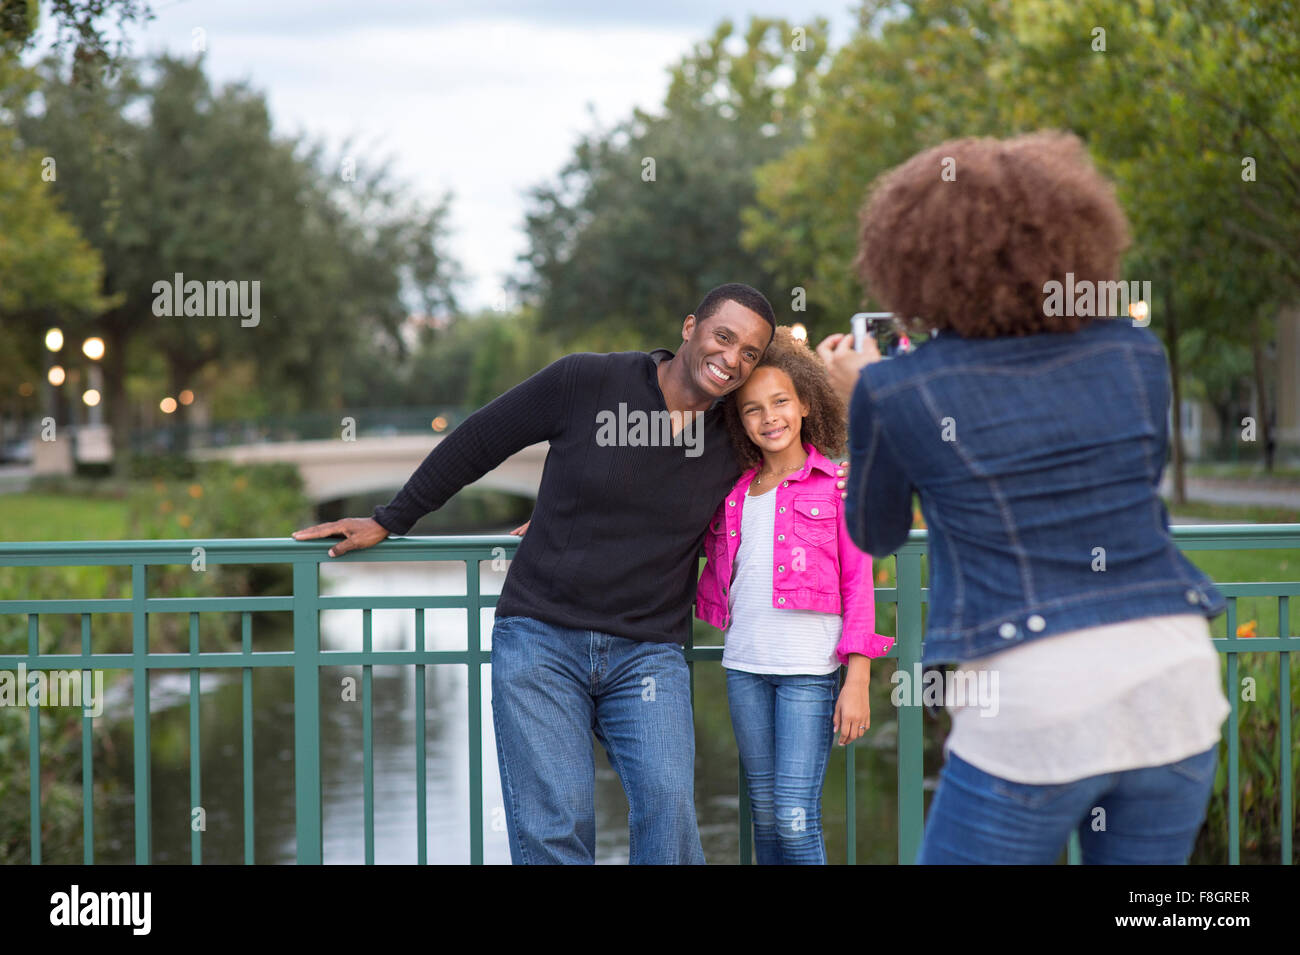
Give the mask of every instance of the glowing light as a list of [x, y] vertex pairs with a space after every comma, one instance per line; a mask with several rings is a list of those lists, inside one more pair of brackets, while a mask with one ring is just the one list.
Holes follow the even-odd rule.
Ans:
[[85, 405], [89, 407], [95, 407], [100, 403], [101, 397], [100, 392], [95, 389], [90, 389], [83, 393], [82, 399]]
[[807, 328], [801, 323], [796, 323], [791, 326], [791, 332], [792, 338], [798, 341], [806, 341], [808, 336]]
[[174, 413], [177, 408], [177, 403], [175, 399], [169, 396], [165, 398], [161, 401], [159, 406], [163, 413], [168, 414]]
[[432, 426], [433, 430], [440, 432], [446, 429], [448, 422], [443, 416], [439, 416], [432, 420]]
[[1144, 299], [1130, 304], [1128, 310], [1130, 317], [1139, 322], [1145, 322], [1149, 315], [1149, 308], [1148, 304]]
[[185, 389], [178, 395], [180, 404], [188, 406], [193, 403], [195, 397], [193, 392], [189, 389]]
[[54, 365], [49, 370], [47, 376], [49, 383], [57, 387], [62, 385], [66, 379], [66, 373], [62, 366]]
[[47, 331], [45, 338], [45, 345], [47, 349], [53, 352], [57, 352], [63, 347], [64, 339], [62, 331], [57, 328], [52, 328]]
[[83, 353], [89, 358], [93, 360], [98, 360], [102, 358], [105, 352], [105, 345], [102, 339], [98, 337], [92, 337], [85, 340], [82, 347]]

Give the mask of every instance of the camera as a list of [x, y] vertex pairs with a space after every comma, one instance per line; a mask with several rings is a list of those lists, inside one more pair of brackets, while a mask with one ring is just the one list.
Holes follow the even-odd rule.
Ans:
[[868, 335], [875, 339], [882, 358], [892, 358], [911, 350], [910, 339], [899, 329], [892, 312], [860, 312], [853, 315], [850, 319], [855, 350], [860, 351], [864, 350], [865, 340]]

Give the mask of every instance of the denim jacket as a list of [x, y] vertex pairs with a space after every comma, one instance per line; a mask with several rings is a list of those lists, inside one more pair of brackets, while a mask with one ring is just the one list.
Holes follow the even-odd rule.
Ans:
[[[871, 558], [852, 543], [846, 528], [834, 464], [808, 442], [802, 443], [809, 456], [801, 469], [788, 475], [771, 493], [776, 493], [772, 580], [772, 607], [779, 609], [806, 609], [842, 615], [842, 634], [836, 653], [845, 665], [851, 652], [874, 658], [888, 653], [894, 639], [875, 633], [874, 587]], [[740, 539], [742, 516], [748, 489], [759, 468], [754, 466], [744, 473], [718, 508], [706, 532], [706, 565], [698, 584], [695, 616], [724, 631], [730, 624], [728, 592]]]
[[1211, 581], [1178, 550], [1170, 534], [1168, 514], [1157, 491], [1167, 452], [1170, 382], [1164, 349], [1153, 333], [1126, 320], [1096, 319], [1075, 332], [971, 340], [945, 333], [905, 355], [871, 364], [860, 375], [850, 403], [850, 467], [845, 517], [854, 541], [873, 556], [884, 557], [902, 546], [912, 525], [912, 493], [917, 491], [928, 530], [930, 591], [923, 663], [961, 662], [1063, 632], [1136, 618], [1197, 611], [1212, 618], [1225, 610], [1225, 599]]

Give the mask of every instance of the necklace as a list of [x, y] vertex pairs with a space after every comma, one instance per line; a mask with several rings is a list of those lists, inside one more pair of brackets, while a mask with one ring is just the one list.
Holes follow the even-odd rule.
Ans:
[[[798, 465], [787, 468], [773, 475], [774, 478], [782, 474], [797, 470], [803, 467], [806, 462], [806, 458], [804, 462]], [[753, 484], [756, 486], [762, 483], [761, 471], [760, 475], [756, 475]]]

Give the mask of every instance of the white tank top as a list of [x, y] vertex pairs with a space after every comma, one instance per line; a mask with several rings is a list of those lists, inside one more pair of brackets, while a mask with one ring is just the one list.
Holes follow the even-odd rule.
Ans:
[[1179, 614], [1136, 619], [1059, 634], [972, 661], [958, 668], [968, 688], [993, 687], [992, 674], [997, 674], [996, 693], [982, 700], [975, 692], [957, 705], [945, 699], [953, 723], [944, 748], [988, 773], [1016, 782], [1035, 784], [1067, 783], [1090, 776], [1171, 763], [1215, 746], [1230, 708], [1223, 690], [1219, 657], [1202, 614]]
[[841, 666], [835, 652], [842, 633], [842, 617], [838, 614], [808, 610], [773, 607], [773, 582], [775, 505], [776, 489], [755, 497], [745, 496], [740, 539], [735, 562], [734, 576], [727, 596], [731, 620], [726, 632], [722, 666], [747, 672], [782, 675], [832, 673]]

